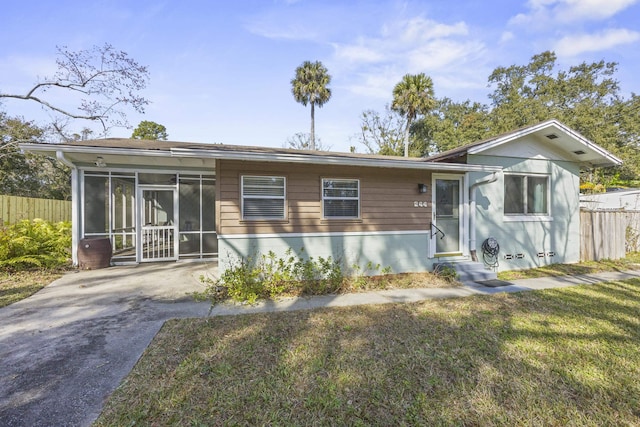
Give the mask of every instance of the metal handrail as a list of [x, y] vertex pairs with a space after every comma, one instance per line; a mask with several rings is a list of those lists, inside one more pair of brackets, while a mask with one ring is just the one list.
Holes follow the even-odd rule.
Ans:
[[[442, 240], [445, 236], [445, 233], [438, 227], [432, 222], [430, 224], [431, 231], [431, 235], [432, 239], [433, 237], [438, 235], [439, 232], [441, 235], [440, 239]], [[434, 234], [433, 231], [434, 227], [436, 230], [436, 232]]]

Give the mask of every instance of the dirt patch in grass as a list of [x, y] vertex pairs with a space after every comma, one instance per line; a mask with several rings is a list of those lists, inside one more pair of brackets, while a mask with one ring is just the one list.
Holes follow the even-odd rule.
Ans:
[[0, 307], [4, 307], [13, 303], [19, 301], [32, 295], [52, 282], [62, 276], [63, 272], [61, 271], [37, 270], [39, 271], [24, 271], [12, 273], [4, 272], [0, 272]]
[[462, 286], [461, 283], [455, 280], [449, 280], [436, 274], [426, 272], [424, 273], [404, 273], [362, 277], [360, 281], [357, 279], [349, 281], [341, 288], [340, 292], [345, 293], [364, 292], [372, 290], [397, 289], [420, 288], [445, 288]]
[[405, 274], [400, 274], [392, 275], [391, 280], [386, 285], [386, 289], [407, 288], [422, 288], [420, 287], [429, 288], [442, 288], [459, 286], [462, 284], [455, 280], [451, 280], [432, 273], [409, 273]]
[[110, 398], [96, 425], [502, 425], [640, 425], [640, 320], [640, 279], [533, 292], [429, 301], [419, 303], [335, 308], [322, 310], [167, 321], [130, 374]]

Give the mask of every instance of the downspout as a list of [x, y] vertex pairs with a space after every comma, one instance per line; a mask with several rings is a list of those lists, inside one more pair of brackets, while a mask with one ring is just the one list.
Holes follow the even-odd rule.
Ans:
[[79, 212], [77, 204], [80, 199], [78, 196], [79, 192], [78, 183], [78, 169], [70, 160], [66, 158], [64, 154], [61, 150], [56, 150], [56, 159], [63, 164], [67, 166], [71, 169], [71, 206], [72, 242], [72, 247], [71, 249], [73, 266], [78, 264], [77, 249], [79, 242], [79, 228], [81, 225], [78, 215]]
[[474, 262], [478, 261], [476, 250], [476, 188], [482, 185], [493, 183], [498, 179], [498, 172], [494, 172], [489, 176], [478, 180], [473, 184], [469, 188], [470, 211], [469, 214], [469, 245], [471, 257]]
[[56, 151], [56, 159], [73, 170], [77, 169], [76, 168], [76, 166], [65, 157], [63, 152], [61, 150], [57, 150], [59, 151]]

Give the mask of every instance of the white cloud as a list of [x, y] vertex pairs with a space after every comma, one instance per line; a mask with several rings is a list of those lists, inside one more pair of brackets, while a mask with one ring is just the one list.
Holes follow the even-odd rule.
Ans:
[[625, 29], [612, 29], [593, 34], [584, 34], [567, 36], [559, 40], [555, 45], [554, 49], [559, 56], [574, 56], [584, 52], [591, 52], [600, 51], [612, 48], [619, 45], [633, 43], [640, 40], [640, 32], [632, 31]]
[[354, 41], [334, 45], [334, 55], [332, 59], [337, 67], [347, 67], [349, 71], [345, 88], [355, 94], [382, 99], [389, 99], [394, 84], [405, 74], [424, 72], [428, 74], [436, 81], [440, 81], [439, 76], [449, 76], [444, 81], [451, 81], [450, 74], [456, 74], [470, 59], [478, 59], [486, 49], [482, 42], [469, 38], [469, 29], [466, 23], [445, 24], [421, 17], [415, 17], [408, 20], [400, 20], [383, 25], [378, 36], [365, 38], [361, 37]]
[[294, 40], [314, 40], [318, 39], [318, 35], [308, 27], [301, 24], [294, 24], [282, 26], [272, 25], [271, 22], [254, 22], [246, 26], [246, 27], [250, 32], [263, 37], [271, 39]]
[[514, 39], [515, 37], [512, 31], [506, 31], [504, 32], [503, 32], [500, 39], [500, 43], [505, 43], [510, 41]]
[[347, 87], [349, 91], [357, 95], [364, 96], [369, 98], [390, 99], [393, 86], [401, 79], [403, 74], [393, 67], [390, 67], [382, 69], [370, 70], [357, 74], [355, 81]]
[[431, 42], [412, 51], [408, 57], [409, 67], [411, 72], [418, 72], [422, 70], [431, 70], [437, 72], [445, 69], [454, 64], [459, 64], [465, 61], [471, 57], [475, 57], [480, 53], [484, 51], [484, 45], [479, 42], [471, 40], [462, 42], [451, 40], [444, 39]]
[[400, 21], [384, 27], [382, 33], [383, 37], [393, 37], [405, 43], [425, 42], [430, 40], [458, 35], [468, 35], [468, 30], [467, 26], [463, 21], [452, 25], [443, 24], [438, 22], [420, 17], [416, 17], [406, 21]]
[[365, 45], [365, 42], [362, 41], [352, 45], [336, 44], [338, 43], [333, 44], [335, 55], [338, 59], [346, 61], [350, 63], [373, 63], [381, 61], [385, 58], [382, 53], [370, 47]]
[[530, 0], [527, 4], [529, 11], [525, 13], [518, 14], [511, 19], [509, 23], [513, 26], [528, 26], [532, 25], [538, 27], [548, 26], [550, 22], [559, 22], [564, 23], [588, 21], [599, 21], [607, 19], [617, 14], [638, 2], [640, 0]]
[[557, 10], [561, 18], [568, 20], [579, 20], [586, 19], [599, 20], [606, 19], [615, 15], [638, 1], [639, 0], [567, 0], [560, 3]]

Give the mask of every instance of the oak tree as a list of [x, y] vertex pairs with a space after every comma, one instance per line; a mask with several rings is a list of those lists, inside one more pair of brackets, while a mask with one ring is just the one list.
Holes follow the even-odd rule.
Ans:
[[135, 139], [150, 140], [167, 140], [168, 136], [167, 131], [165, 126], [152, 121], [141, 121], [137, 127], [133, 131], [131, 138]]

